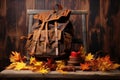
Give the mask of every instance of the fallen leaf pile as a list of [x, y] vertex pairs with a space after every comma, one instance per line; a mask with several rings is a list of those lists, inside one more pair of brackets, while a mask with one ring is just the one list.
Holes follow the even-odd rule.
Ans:
[[[49, 71], [54, 70], [59, 71], [62, 67], [63, 66], [65, 65], [63, 61], [61, 61], [57, 62], [59, 61], [53, 62], [54, 61], [50, 58], [49, 57], [45, 63], [45, 61], [41, 61], [37, 60], [36, 59], [35, 57], [31, 57], [29, 62], [27, 65], [26, 63], [20, 54], [21, 53], [16, 52], [12, 52], [10, 56], [10, 60], [11, 64], [5, 68], [8, 70], [12, 70], [10, 69], [15, 70], [30, 70], [34, 72], [38, 72], [44, 74], [48, 73]], [[64, 71], [61, 70], [63, 74]]]
[[[75, 68], [75, 66], [66, 66], [64, 61], [62, 60], [58, 61], [54, 61], [52, 58], [48, 58], [47, 61], [42, 61], [36, 60], [36, 58], [35, 57], [31, 57], [29, 63], [26, 63], [26, 59], [28, 59], [24, 56], [20, 56], [22, 55], [18, 52], [13, 52], [13, 50], [10, 56], [10, 60], [11, 64], [5, 68], [9, 70], [11, 69], [14, 70], [30, 70], [34, 72], [38, 72], [42, 74], [46, 74], [50, 72], [51, 71], [57, 71], [63, 74], [65, 74], [69, 71], [76, 71]], [[80, 54], [83, 60], [84, 58], [84, 62], [82, 63], [80, 63], [80, 70], [87, 71], [85, 70], [94, 71], [107, 71], [116, 69], [120, 67], [120, 64], [114, 63], [114, 62], [110, 60], [110, 56], [108, 55], [107, 55], [103, 57], [97, 57], [96, 59], [92, 53], [87, 53], [89, 54], [85, 55], [85, 50], [84, 52], [83, 47], [81, 47], [80, 49], [79, 56]]]
[[84, 71], [85, 70], [99, 71], [107, 71], [116, 69], [120, 67], [120, 64], [114, 63], [110, 60], [110, 56], [108, 55], [107, 55], [103, 57], [99, 57], [96, 59], [94, 58], [94, 54], [93, 56], [90, 52], [87, 56], [86, 54], [85, 61], [85, 62], [80, 64], [80, 69]]

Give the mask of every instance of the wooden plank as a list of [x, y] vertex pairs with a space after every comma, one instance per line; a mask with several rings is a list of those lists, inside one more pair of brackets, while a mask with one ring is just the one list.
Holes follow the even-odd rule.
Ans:
[[[71, 14], [74, 15], [87, 14], [88, 14], [88, 11], [86, 10], [71, 10]], [[42, 12], [47, 11], [51, 11], [49, 10], [36, 10], [28, 9], [27, 12], [28, 15], [32, 15]]]
[[56, 71], [52, 71], [47, 74], [44, 74], [44, 75], [40, 73], [36, 72], [33, 72], [29, 70], [22, 70], [18, 71], [14, 70], [2, 70], [4, 71], [0, 72], [0, 78], [51, 78], [62, 79], [60, 78], [69, 79], [115, 79], [113, 80], [118, 79], [116, 80], [120, 79], [120, 71], [119, 70], [115, 70], [106, 72], [98, 71], [83, 71], [69, 72], [65, 74], [62, 74]]

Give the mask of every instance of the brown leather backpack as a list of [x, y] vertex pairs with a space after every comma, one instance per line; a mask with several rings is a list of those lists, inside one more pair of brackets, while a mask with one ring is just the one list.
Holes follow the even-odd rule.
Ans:
[[71, 49], [72, 34], [71, 34], [69, 30], [71, 30], [71, 28], [68, 24], [71, 22], [69, 21], [70, 13], [72, 11], [68, 10], [62, 10], [58, 11], [50, 11], [41, 13], [34, 15], [34, 19], [38, 20], [39, 23], [38, 23], [36, 27], [31, 34], [30, 33], [27, 39], [26, 46], [25, 45], [27, 53], [31, 55], [39, 55], [44, 56], [42, 55], [46, 56], [57, 55], [61, 55], [61, 53], [63, 53], [67, 50]]

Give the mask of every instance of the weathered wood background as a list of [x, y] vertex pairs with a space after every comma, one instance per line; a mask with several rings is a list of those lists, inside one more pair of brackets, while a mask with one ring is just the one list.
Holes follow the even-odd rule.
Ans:
[[[0, 0], [0, 67], [2, 67], [2, 68], [8, 64], [4, 62], [8, 62], [9, 55], [11, 52], [12, 51], [18, 51], [22, 53], [24, 48], [24, 42], [20, 40], [20, 36], [27, 35], [28, 29], [28, 18], [26, 12], [27, 9], [42, 9], [44, 10], [53, 9], [53, 8], [56, 3], [60, 3], [64, 8], [75, 10], [88, 10], [87, 21], [86, 26], [87, 24], [87, 32], [88, 34], [87, 39], [88, 37], [87, 42], [89, 51], [94, 52], [101, 50], [108, 53], [112, 56], [112, 58], [119, 62], [120, 60], [120, 17], [120, 0]], [[72, 16], [71, 19], [74, 26], [73, 25], [74, 33], [74, 38], [79, 40], [79, 39], [83, 38], [80, 36], [82, 35], [81, 26], [81, 16]], [[78, 48], [79, 44], [75, 44], [73, 48], [75, 49]]]

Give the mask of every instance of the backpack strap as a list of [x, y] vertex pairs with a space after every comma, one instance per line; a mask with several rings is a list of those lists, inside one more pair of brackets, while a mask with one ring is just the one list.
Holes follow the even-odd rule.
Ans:
[[57, 35], [58, 31], [57, 29], [58, 25], [57, 21], [56, 20], [54, 24], [55, 26], [55, 37], [56, 49], [55, 48], [56, 52], [56, 55], [58, 55], [58, 33]]

